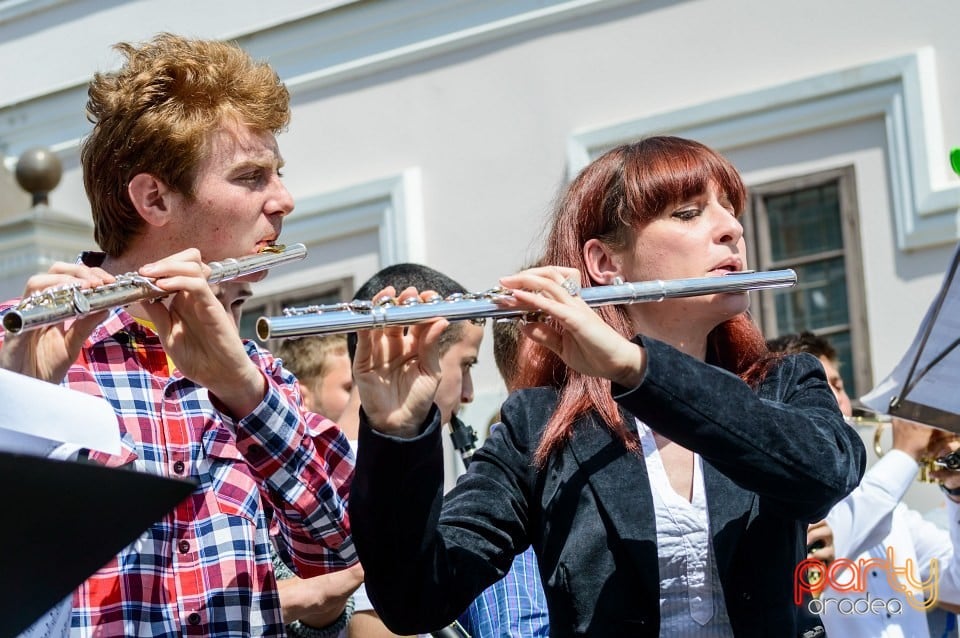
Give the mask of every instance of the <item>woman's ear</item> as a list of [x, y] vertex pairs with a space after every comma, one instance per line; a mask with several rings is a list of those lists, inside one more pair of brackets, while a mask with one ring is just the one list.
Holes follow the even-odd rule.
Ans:
[[168, 194], [173, 193], [166, 184], [154, 176], [148, 173], [139, 173], [130, 180], [127, 189], [132, 203], [142, 218], [149, 224], [155, 226], [162, 226], [170, 221], [171, 211]]
[[583, 249], [584, 259], [588, 273], [592, 281], [599, 285], [609, 285], [613, 283], [615, 278], [620, 276], [621, 259], [609, 246], [598, 239], [592, 238], [585, 243]]

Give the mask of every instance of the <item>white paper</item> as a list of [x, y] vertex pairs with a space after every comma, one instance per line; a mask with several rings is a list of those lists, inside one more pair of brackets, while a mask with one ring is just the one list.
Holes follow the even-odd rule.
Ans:
[[0, 368], [0, 449], [65, 459], [82, 447], [115, 455], [121, 452], [118, 422], [114, 411], [106, 400], [9, 371]]
[[[960, 273], [955, 272], [960, 254], [956, 252], [940, 290], [928, 311], [910, 347], [896, 368], [861, 400], [869, 408], [881, 414], [891, 414], [890, 403], [895, 398], [905, 399], [914, 404], [931, 407], [943, 415], [956, 415], [960, 424], [960, 347], [955, 346], [960, 336]], [[937, 299], [943, 297], [941, 306], [937, 310]], [[903, 387], [910, 375], [910, 387]]]

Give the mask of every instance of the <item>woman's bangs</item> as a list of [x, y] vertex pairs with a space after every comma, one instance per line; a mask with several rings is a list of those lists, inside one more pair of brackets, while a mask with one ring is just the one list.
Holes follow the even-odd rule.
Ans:
[[638, 194], [642, 202], [642, 210], [652, 217], [662, 213], [666, 208], [696, 197], [705, 192], [711, 183], [715, 183], [720, 194], [727, 197], [738, 215], [744, 210], [746, 192], [742, 182], [730, 163], [706, 147], [697, 144], [678, 148], [662, 149], [641, 160], [643, 164], [637, 183], [647, 184], [645, 190]]

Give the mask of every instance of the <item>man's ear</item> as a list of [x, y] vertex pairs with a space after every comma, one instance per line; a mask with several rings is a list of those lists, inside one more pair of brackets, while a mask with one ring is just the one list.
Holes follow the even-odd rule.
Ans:
[[128, 194], [134, 206], [143, 219], [152, 226], [163, 226], [171, 220], [171, 209], [169, 195], [173, 192], [165, 183], [149, 173], [139, 173], [132, 178], [128, 185]]
[[592, 281], [599, 285], [609, 285], [613, 283], [615, 278], [621, 275], [621, 259], [608, 245], [593, 237], [584, 244], [583, 253], [584, 259], [588, 273]]
[[299, 385], [301, 394], [303, 408], [309, 410], [313, 400], [312, 381], [308, 383], [300, 381]]

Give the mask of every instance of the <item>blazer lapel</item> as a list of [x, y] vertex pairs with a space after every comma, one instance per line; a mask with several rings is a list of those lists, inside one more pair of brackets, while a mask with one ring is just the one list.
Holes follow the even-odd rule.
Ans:
[[[659, 573], [649, 567], [657, 564], [656, 548], [657, 544], [653, 499], [646, 467], [642, 458], [628, 451], [611, 434], [595, 415], [576, 427], [569, 447], [576, 462], [585, 475], [599, 505], [604, 508], [620, 541], [644, 578], [643, 589], [659, 596]], [[736, 559], [736, 551], [750, 516], [755, 495], [740, 488], [705, 460], [703, 470], [710, 526], [718, 572], [722, 582], [726, 581]], [[631, 429], [635, 432], [633, 416], [624, 414]]]
[[[611, 434], [595, 415], [578, 426], [569, 445], [576, 463], [585, 474], [599, 506], [604, 508], [615, 531], [629, 556], [634, 560], [643, 579], [643, 589], [659, 596], [659, 573], [649, 566], [657, 564], [656, 547], [656, 535], [653, 499], [643, 458], [628, 451]], [[626, 415], [629, 424], [633, 424], [633, 417]]]
[[757, 496], [740, 488], [705, 460], [703, 464], [704, 482], [708, 505], [709, 521], [718, 571], [721, 581], [725, 582], [734, 561], [738, 545], [752, 510], [752, 502]]

